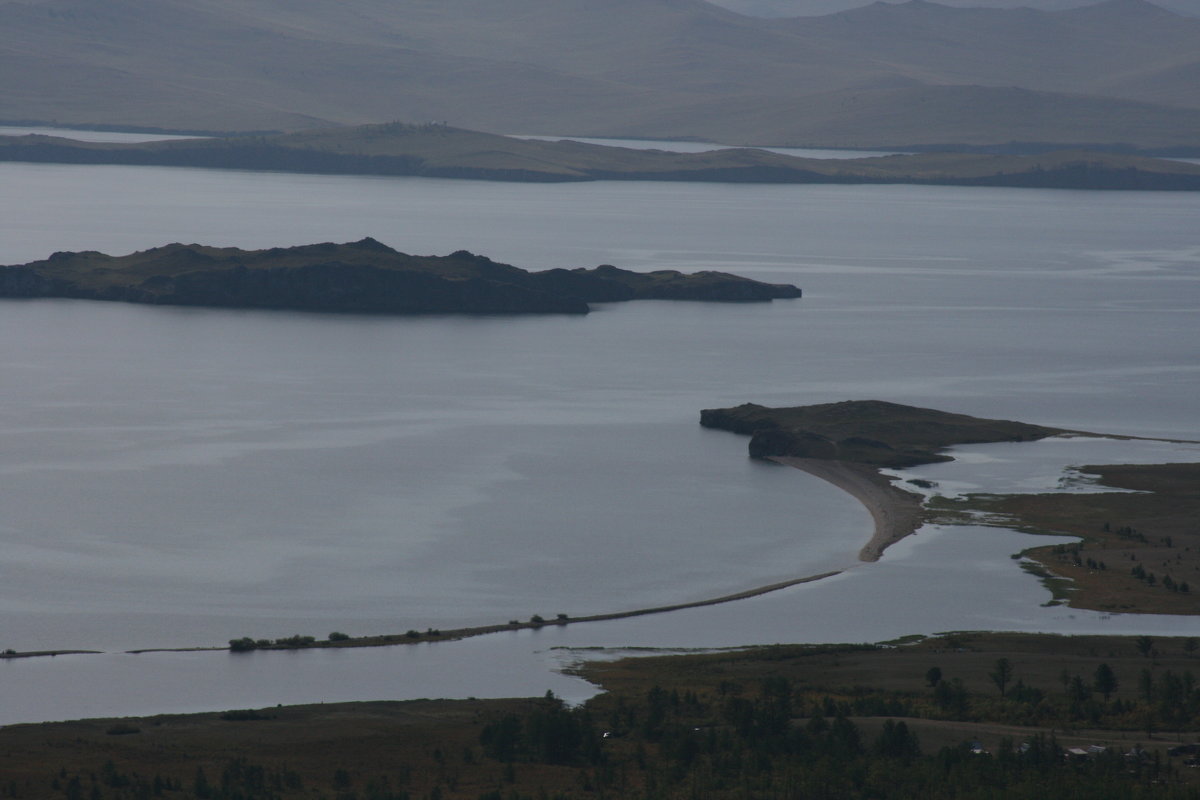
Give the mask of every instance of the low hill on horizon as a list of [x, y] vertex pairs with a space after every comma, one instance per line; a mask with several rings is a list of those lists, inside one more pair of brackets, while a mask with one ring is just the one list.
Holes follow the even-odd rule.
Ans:
[[937, 153], [844, 159], [801, 158], [764, 150], [737, 148], [691, 153], [645, 150], [561, 140], [530, 140], [465, 130], [438, 124], [414, 125], [392, 123], [264, 136], [164, 140], [132, 144], [85, 142], [41, 135], [0, 136], [0, 161], [49, 163], [141, 165], [263, 170], [325, 174], [395, 175], [533, 182], [608, 180], [652, 180], [761, 183], [899, 183], [1057, 188], [1200, 190], [1200, 165], [1131, 155], [1063, 150], [1032, 155]]
[[[772, 18], [827, 15], [874, 4], [881, 0], [712, 0], [713, 4], [749, 16]], [[964, 8], [1029, 8], [1041, 11], [1058, 11], [1096, 4], [1096, 0], [936, 0], [941, 5]], [[1200, 7], [1191, 0], [1152, 0], [1155, 5], [1181, 15], [1200, 17]], [[883, 0], [893, 3], [907, 0]]]

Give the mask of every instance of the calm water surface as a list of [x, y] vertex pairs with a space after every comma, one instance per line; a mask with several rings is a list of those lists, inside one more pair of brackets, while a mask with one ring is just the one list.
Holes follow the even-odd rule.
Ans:
[[[862, 508], [800, 472], [748, 462], [743, 438], [698, 428], [698, 409], [747, 402], [788, 405], [868, 397], [1103, 432], [1197, 439], [1199, 198], [1189, 193], [1093, 193], [923, 187], [786, 187], [600, 183], [557, 186], [154, 169], [0, 164], [0, 263], [21, 263], [67, 249], [122, 253], [175, 241], [259, 247], [374, 237], [409, 253], [445, 253], [464, 248], [531, 269], [611, 263], [631, 269], [719, 269], [803, 286], [803, 300], [751, 306], [645, 303], [604, 306], [585, 318], [359, 318], [44, 301], [0, 303], [0, 537], [0, 647], [126, 647], [220, 643], [235, 636], [381, 632], [623, 608], [698, 598], [850, 564], [870, 525]], [[1020, 546], [995, 529], [924, 530], [875, 565], [757, 600], [664, 616], [429, 647], [323, 654], [95, 656], [3, 663], [13, 694], [0, 720], [387, 696], [541, 693], [586, 696], [587, 689], [550, 673], [564, 645], [724, 646], [761, 641], [867, 639], [957, 627], [1052, 629], [1117, 623], [1041, 606], [1040, 589], [1006, 557]], [[104, 709], [72, 700], [71, 683], [108, 687]], [[1190, 630], [1191, 620], [1136, 620], [1121, 625]]]
[[95, 131], [33, 126], [0, 126], [0, 135], [7, 136], [41, 135], [72, 139], [80, 141], [130, 143], [189, 138], [197, 137], [155, 133], [134, 133], [118, 131]]

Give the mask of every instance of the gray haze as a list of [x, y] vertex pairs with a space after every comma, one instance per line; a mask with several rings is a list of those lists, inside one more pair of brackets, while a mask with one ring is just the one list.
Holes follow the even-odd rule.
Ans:
[[[742, 14], [767, 18], [826, 15], [883, 2], [901, 2], [906, 0], [711, 0], [714, 4]], [[963, 8], [1029, 8], [1047, 11], [1058, 11], [1082, 7], [1095, 4], [1095, 0], [937, 0], [940, 5]], [[1182, 15], [1200, 16], [1200, 3], [1195, 0], [1153, 0], [1155, 5]]]
[[698, 0], [447, 0], [435, 4], [416, 0], [295, 0], [121, 0], [41, 0], [0, 6], [0, 120], [218, 130], [291, 129], [335, 124], [434, 120], [490, 132], [672, 139], [689, 138], [728, 143], [887, 149], [911, 146], [1025, 142], [1192, 147], [1200, 136], [1200, 22], [1138, 0], [1116, 0], [1068, 11], [951, 8], [921, 1], [874, 5], [827, 16], [767, 19], [744, 16]]

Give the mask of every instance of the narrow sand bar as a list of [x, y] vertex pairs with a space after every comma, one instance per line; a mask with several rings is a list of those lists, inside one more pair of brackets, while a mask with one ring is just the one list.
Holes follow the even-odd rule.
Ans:
[[873, 467], [857, 463], [832, 460], [788, 457], [773, 457], [772, 461], [803, 470], [834, 485], [855, 497], [866, 507], [874, 519], [875, 527], [872, 537], [859, 553], [859, 558], [864, 561], [877, 561], [887, 547], [914, 532], [922, 524], [922, 500], [919, 495], [901, 490]]

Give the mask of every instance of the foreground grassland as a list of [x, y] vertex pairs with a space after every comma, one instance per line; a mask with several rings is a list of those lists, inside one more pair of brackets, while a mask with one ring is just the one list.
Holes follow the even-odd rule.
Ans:
[[[1200, 666], [1192, 640], [961, 633], [894, 646], [780, 646], [725, 653], [647, 658], [584, 665], [582, 673], [608, 690], [582, 707], [569, 709], [554, 698], [337, 704], [180, 716], [10, 726], [0, 730], [0, 796], [23, 798], [489, 798], [984, 798], [1200, 797], [1200, 773], [1186, 764], [1194, 755], [1173, 750], [1194, 740], [1200, 720], [1200, 690], [1192, 673]], [[1089, 755], [1070, 756], [1069, 748], [1097, 748]]]

